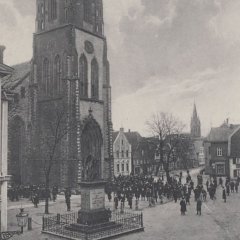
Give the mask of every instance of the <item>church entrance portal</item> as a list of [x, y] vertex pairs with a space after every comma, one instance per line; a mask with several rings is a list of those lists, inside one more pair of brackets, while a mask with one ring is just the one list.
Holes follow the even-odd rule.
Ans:
[[103, 142], [101, 130], [97, 122], [90, 116], [87, 120], [82, 132], [81, 142], [82, 154], [82, 180], [85, 181], [91, 181], [98, 180], [102, 178], [101, 173], [101, 168], [102, 148]]

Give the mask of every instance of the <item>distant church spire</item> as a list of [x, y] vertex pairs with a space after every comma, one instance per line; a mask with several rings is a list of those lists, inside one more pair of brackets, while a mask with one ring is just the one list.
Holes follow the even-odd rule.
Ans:
[[193, 114], [191, 120], [191, 133], [192, 137], [198, 138], [196, 137], [201, 137], [201, 123], [197, 113], [197, 110], [195, 102], [194, 101]]

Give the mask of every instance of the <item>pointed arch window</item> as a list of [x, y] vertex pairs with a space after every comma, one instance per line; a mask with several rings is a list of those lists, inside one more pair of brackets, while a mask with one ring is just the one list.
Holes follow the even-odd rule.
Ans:
[[95, 58], [92, 60], [91, 67], [91, 95], [93, 99], [98, 99], [99, 97], [99, 69], [98, 64], [96, 59]]
[[91, 6], [91, 2], [88, 0], [84, 0], [84, 21], [91, 23], [92, 22], [91, 19], [92, 21]]
[[53, 88], [54, 94], [56, 94], [60, 93], [61, 89], [61, 61], [59, 56], [58, 54], [55, 58], [54, 65], [54, 84]]
[[52, 20], [56, 19], [57, 17], [57, 4], [56, 0], [49, 0], [49, 19]]
[[80, 96], [83, 97], [88, 97], [88, 63], [86, 58], [84, 54], [82, 54], [79, 61], [79, 69], [80, 85], [79, 83], [80, 91]]
[[50, 74], [49, 61], [46, 57], [43, 62], [43, 87], [46, 94], [49, 94], [50, 86]]

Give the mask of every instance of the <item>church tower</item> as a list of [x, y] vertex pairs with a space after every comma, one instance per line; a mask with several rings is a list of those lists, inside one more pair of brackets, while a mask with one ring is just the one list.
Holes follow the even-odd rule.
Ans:
[[[113, 174], [112, 151], [112, 130], [111, 107], [111, 94], [109, 62], [107, 56], [107, 43], [104, 33], [103, 8], [102, 0], [36, 0], [37, 7], [36, 20], [36, 30], [33, 41], [32, 80], [31, 84], [32, 88], [32, 120], [35, 126], [35, 135], [36, 143], [39, 144], [39, 140], [45, 132], [41, 119], [46, 108], [52, 109], [61, 106], [65, 107], [66, 115], [68, 116], [66, 124], [72, 123], [76, 124], [76, 129], [68, 133], [58, 151], [58, 159], [54, 165], [54, 169], [52, 175], [52, 179], [55, 184], [61, 183], [62, 187], [75, 186], [81, 180], [83, 172], [87, 159], [93, 159], [99, 163], [101, 179], [106, 179], [111, 178]], [[41, 183], [43, 175], [40, 170], [43, 166], [42, 160], [35, 160], [32, 165]]]
[[193, 114], [191, 120], [191, 136], [195, 138], [197, 138], [201, 137], [201, 123], [198, 115], [197, 112], [196, 104], [194, 102]]

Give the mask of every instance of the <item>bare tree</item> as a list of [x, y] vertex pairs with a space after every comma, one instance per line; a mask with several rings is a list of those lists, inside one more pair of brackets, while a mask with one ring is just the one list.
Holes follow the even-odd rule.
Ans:
[[194, 155], [194, 147], [193, 140], [189, 134], [184, 134], [179, 138], [179, 142], [178, 145], [176, 149], [176, 154], [177, 158], [181, 161], [183, 168], [187, 170], [190, 168], [188, 167], [192, 167], [192, 158]]
[[62, 142], [69, 132], [70, 133], [75, 127], [74, 122], [70, 122], [68, 113], [65, 108], [63, 104], [48, 104], [43, 107], [41, 114], [41, 149], [43, 158], [43, 168], [45, 179], [45, 214], [49, 214], [49, 204], [50, 182], [50, 178], [52, 170], [55, 164], [59, 162], [61, 158], [60, 154], [60, 150]]
[[164, 112], [160, 112], [160, 113], [153, 114], [150, 120], [146, 122], [147, 127], [158, 140], [158, 147], [157, 151], [158, 151], [160, 157], [160, 161], [157, 163], [156, 170], [155, 174], [158, 175], [161, 164], [162, 165], [166, 174], [168, 180], [169, 182], [170, 176], [170, 163], [176, 161], [176, 148], [178, 144], [179, 140], [179, 137], [184, 127], [184, 126], [181, 121], [180, 121], [171, 114], [169, 113]]

